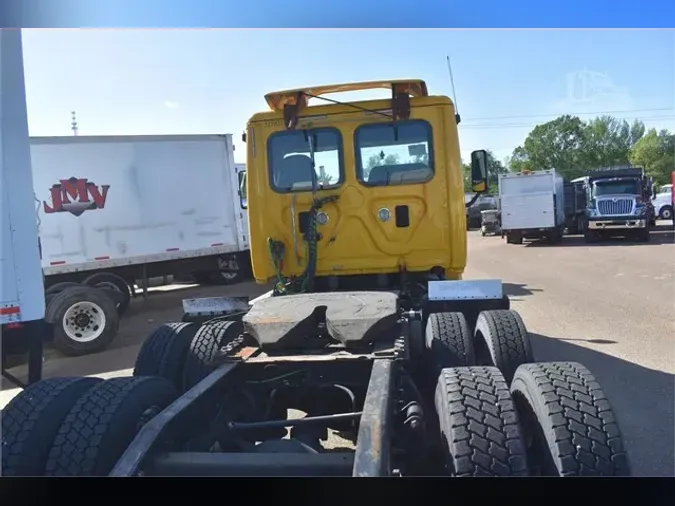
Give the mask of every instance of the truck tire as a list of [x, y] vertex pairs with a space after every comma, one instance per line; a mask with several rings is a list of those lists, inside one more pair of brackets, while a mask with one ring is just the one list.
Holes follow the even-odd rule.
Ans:
[[213, 361], [222, 347], [239, 337], [243, 330], [243, 323], [235, 321], [218, 321], [220, 322], [208, 323], [200, 326], [192, 340], [184, 364], [182, 381], [183, 391], [189, 390], [212, 372], [215, 368]]
[[630, 476], [630, 467], [622, 436], [614, 414], [604, 393], [593, 375], [583, 365], [573, 362], [552, 362], [522, 365], [516, 372], [511, 387], [511, 392], [529, 442], [528, 457], [531, 474], [547, 476]]
[[210, 280], [211, 272], [207, 271], [200, 271], [192, 273], [192, 276], [194, 280], [197, 284], [203, 285], [207, 285], [211, 284], [211, 278]]
[[66, 416], [58, 431], [48, 457], [45, 474], [49, 476], [107, 476], [142, 426], [177, 398], [178, 394], [170, 383], [159, 377], [125, 377], [111, 379], [100, 383], [89, 390], [79, 399]]
[[247, 267], [244, 261], [243, 255], [233, 254], [225, 255], [218, 258], [219, 270], [212, 272], [210, 276], [211, 283], [219, 285], [228, 285], [238, 283], [244, 280], [247, 274]]
[[117, 305], [117, 312], [121, 315], [127, 310], [131, 300], [132, 295], [130, 286], [124, 279], [117, 275], [106, 272], [99, 272], [88, 277], [81, 283], [84, 285], [96, 288], [106, 288], [118, 291], [122, 296], [121, 300]]
[[55, 284], [48, 287], [45, 291], [45, 295], [55, 295], [67, 288], [78, 287], [82, 284], [73, 282], [60, 282]]
[[559, 244], [563, 242], [564, 238], [564, 228], [557, 228], [552, 234], [550, 238], [551, 243], [555, 244]]
[[90, 377], [72, 378], [63, 377], [43, 380], [29, 386], [12, 399], [2, 411], [2, 476], [40, 476], [44, 474], [48, 456], [57, 433], [65, 417], [81, 396], [88, 390], [104, 380]]
[[518, 416], [503, 375], [495, 367], [462, 367], [442, 369], [435, 391], [435, 405], [439, 418], [445, 476], [526, 476], [528, 471], [525, 444], [521, 433]]
[[643, 229], [641, 229], [636, 233], [638, 241], [643, 242], [649, 242], [651, 238], [650, 230], [648, 226]]
[[517, 233], [506, 232], [507, 242], [507, 244], [512, 244], [519, 245], [523, 244], [523, 238], [521, 234]]
[[665, 206], [663, 207], [662, 207], [659, 213], [659, 219], [664, 220], [672, 220], [673, 218], [673, 207], [669, 206]]
[[158, 376], [164, 378], [180, 390], [182, 383], [183, 366], [192, 340], [199, 326], [192, 323], [167, 323], [154, 330], [143, 344], [136, 361], [133, 376]]
[[119, 316], [112, 300], [100, 290], [84, 285], [65, 289], [52, 299], [46, 311], [45, 320], [53, 325], [53, 345], [64, 354], [72, 356], [82, 355], [100, 351], [107, 347], [117, 334], [119, 323]]
[[533, 354], [528, 332], [520, 315], [515, 310], [489, 310], [480, 312], [476, 323], [474, 339], [478, 364], [497, 367], [509, 383], [517, 368], [522, 364], [534, 362]]
[[427, 320], [425, 332], [425, 345], [430, 354], [434, 369], [434, 376], [443, 369], [451, 367], [471, 366], [475, 364], [475, 354], [472, 336], [465, 316], [458, 312], [446, 312], [442, 313], [432, 313]]
[[599, 237], [598, 233], [594, 231], [589, 229], [585, 229], [584, 232], [584, 242], [588, 244], [593, 243], [595, 243], [599, 241]]

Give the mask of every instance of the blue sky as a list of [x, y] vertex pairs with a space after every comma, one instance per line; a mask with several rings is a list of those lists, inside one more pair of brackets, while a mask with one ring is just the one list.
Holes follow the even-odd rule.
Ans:
[[[565, 113], [578, 113], [585, 119], [606, 111], [619, 117], [643, 119], [647, 125], [675, 130], [675, 31], [477, 30], [132, 30], [63, 30], [23, 30], [30, 135], [70, 135], [70, 111], [76, 110], [81, 135], [216, 133], [235, 133], [236, 161], [245, 161], [240, 135], [250, 114], [267, 108], [262, 97], [266, 92], [314, 84], [410, 77], [425, 79], [432, 93], [452, 95], [445, 58], [451, 56], [458, 104], [461, 115], [460, 138], [464, 158], [473, 149], [491, 148], [500, 159], [510, 154], [534, 125]], [[374, 96], [369, 91], [358, 96]]]

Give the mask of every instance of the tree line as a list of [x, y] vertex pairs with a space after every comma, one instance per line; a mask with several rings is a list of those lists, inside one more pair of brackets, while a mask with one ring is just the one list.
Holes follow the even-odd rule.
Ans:
[[[675, 135], [667, 130], [646, 129], [642, 121], [636, 120], [632, 122], [606, 115], [585, 121], [576, 116], [565, 115], [534, 127], [521, 145], [515, 148], [511, 156], [502, 161], [497, 160], [492, 152], [488, 151], [488, 164], [490, 191], [496, 192], [498, 175], [510, 171], [554, 169], [568, 180], [584, 175], [587, 171], [597, 168], [630, 164], [644, 167], [647, 174], [653, 177], [658, 185], [670, 182], [672, 173], [675, 169]], [[470, 191], [470, 164], [464, 163], [466, 191]]]

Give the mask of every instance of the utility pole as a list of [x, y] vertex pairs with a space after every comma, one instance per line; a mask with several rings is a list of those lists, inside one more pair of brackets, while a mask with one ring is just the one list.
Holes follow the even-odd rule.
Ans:
[[71, 130], [73, 131], [73, 135], [76, 136], [78, 135], [78, 125], [76, 117], [76, 113], [75, 111], [71, 111]]

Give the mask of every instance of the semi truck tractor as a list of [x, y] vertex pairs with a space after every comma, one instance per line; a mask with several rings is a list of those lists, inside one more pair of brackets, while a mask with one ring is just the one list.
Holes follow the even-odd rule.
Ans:
[[[255, 300], [230, 296], [185, 300], [183, 322], [165, 322], [148, 337], [139, 353], [132, 376], [104, 380], [95, 378], [50, 378], [34, 384], [18, 394], [2, 412], [2, 475], [97, 476], [427, 476], [628, 475], [629, 463], [616, 420], [606, 396], [590, 371], [577, 362], [536, 362], [523, 318], [512, 309], [499, 279], [462, 280], [467, 258], [465, 209], [455, 106], [447, 96], [430, 94], [423, 80], [387, 80], [300, 88], [266, 94], [269, 110], [253, 114], [246, 127], [246, 186], [241, 198], [248, 210], [253, 275], [258, 283], [274, 282], [274, 289]], [[308, 100], [339, 92], [375, 89], [388, 91], [382, 98], [353, 102], [325, 101], [309, 107]], [[472, 189], [478, 193], [487, 191], [487, 151], [471, 153]]]
[[573, 180], [572, 183], [579, 186], [585, 194], [586, 202], [584, 225], [584, 238], [586, 242], [594, 242], [604, 237], [621, 236], [625, 238], [634, 238], [644, 242], [649, 241], [651, 224], [654, 218], [651, 202], [653, 195], [653, 182], [641, 167], [625, 166], [627, 167], [610, 167], [591, 171], [585, 176]]

